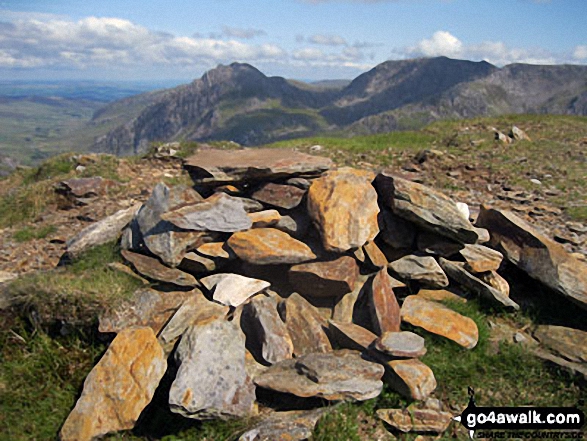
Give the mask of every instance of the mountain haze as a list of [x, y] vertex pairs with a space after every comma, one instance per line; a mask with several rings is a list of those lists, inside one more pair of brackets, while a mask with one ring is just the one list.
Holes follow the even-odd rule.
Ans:
[[152, 141], [195, 140], [232, 140], [244, 145], [256, 145], [278, 140], [330, 132], [345, 133], [374, 133], [418, 127], [437, 119], [520, 113], [542, 113], [587, 115], [587, 66], [542, 66], [514, 64], [499, 68], [486, 62], [475, 62], [438, 57], [385, 62], [358, 77], [344, 87], [332, 88], [301, 84], [278, 77], [268, 77], [252, 66], [238, 63], [217, 67], [191, 83], [171, 89], [135, 96], [113, 103], [96, 113], [89, 125], [112, 124], [113, 120], [124, 122], [96, 140], [91, 150], [125, 155], [144, 152]]

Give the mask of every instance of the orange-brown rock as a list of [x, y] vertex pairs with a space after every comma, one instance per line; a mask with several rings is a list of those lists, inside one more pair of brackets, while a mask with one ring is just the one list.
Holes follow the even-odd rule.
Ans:
[[376, 274], [372, 281], [370, 289], [370, 303], [373, 326], [377, 334], [380, 335], [385, 332], [396, 332], [400, 330], [400, 308], [392, 287], [392, 280], [385, 268]]
[[225, 242], [209, 242], [200, 246], [195, 250], [200, 254], [209, 257], [214, 258], [227, 259], [231, 259], [235, 257], [234, 255], [228, 247]]
[[249, 212], [248, 216], [252, 223], [252, 228], [264, 228], [273, 226], [277, 225], [281, 218], [280, 214], [277, 210], [271, 209], [273, 210], [266, 210], [258, 212], [250, 213]]
[[403, 432], [425, 432], [442, 433], [446, 431], [453, 417], [451, 413], [430, 409], [377, 409], [377, 416], [385, 422], [395, 428]]
[[478, 330], [477, 326], [473, 320], [458, 313], [439, 303], [424, 299], [416, 295], [412, 295], [405, 299], [401, 309], [401, 316], [402, 320], [414, 326], [420, 327], [429, 332], [446, 337], [451, 340], [468, 349], [475, 347], [478, 341]]
[[307, 263], [293, 266], [289, 272], [289, 279], [294, 288], [302, 294], [308, 297], [335, 297], [343, 295], [352, 291], [359, 275], [359, 269], [355, 259], [349, 256], [343, 256], [331, 261]]
[[192, 275], [174, 268], [170, 268], [164, 265], [154, 258], [137, 253], [123, 250], [121, 252], [126, 261], [131, 263], [137, 272], [150, 279], [170, 283], [179, 286], [184, 286], [193, 287], [198, 285], [197, 280]]
[[329, 327], [330, 333], [340, 348], [351, 349], [361, 351], [367, 350], [372, 343], [377, 339], [377, 336], [370, 331], [358, 325], [351, 323], [343, 323], [330, 320], [329, 323]]
[[370, 172], [346, 168], [342, 168], [338, 170], [329, 172], [313, 182], [308, 192], [308, 210], [311, 217], [320, 232], [323, 244], [326, 250], [336, 252], [344, 252], [352, 248], [360, 247], [368, 241], [373, 240], [379, 232], [378, 219], [379, 208], [377, 202], [377, 194], [371, 183], [374, 176]]
[[260, 228], [234, 233], [226, 243], [239, 258], [249, 263], [260, 265], [277, 264], [295, 264], [315, 259], [317, 257], [308, 246], [285, 233], [279, 230], [272, 228]]
[[498, 269], [503, 259], [503, 255], [499, 252], [485, 246], [476, 244], [467, 244], [460, 251], [461, 256], [465, 259], [465, 269], [474, 273], [481, 273], [490, 271], [494, 271]]
[[500, 292], [505, 296], [509, 296], [510, 292], [510, 288], [509, 284], [506, 279], [499, 274], [495, 271], [492, 271], [484, 273], [478, 274], [479, 279]]
[[60, 431], [60, 441], [89, 441], [108, 433], [133, 428], [141, 413], [151, 400], [159, 383], [165, 372], [167, 364], [164, 354], [151, 328], [141, 327], [126, 329], [120, 332], [110, 345], [107, 351], [85, 380], [82, 394]]
[[380, 269], [386, 267], [388, 263], [387, 258], [377, 245], [373, 241], [369, 241], [362, 248], [366, 259], [365, 262], [366, 263], [373, 268]]
[[294, 349], [293, 354], [298, 357], [302, 355], [314, 352], [327, 352], [332, 350], [332, 347], [324, 329], [328, 326], [326, 321], [322, 318], [317, 310], [308, 301], [298, 294], [294, 293], [280, 304], [280, 314], [286, 325], [287, 330], [292, 340]]
[[436, 389], [437, 383], [432, 370], [425, 364], [417, 359], [409, 359], [407, 360], [395, 360], [387, 362], [384, 366], [386, 370], [384, 379], [391, 388], [405, 397], [415, 400], [424, 400]]
[[466, 298], [454, 293], [447, 290], [441, 289], [434, 290], [430, 289], [420, 289], [417, 294], [419, 296], [427, 300], [438, 301], [438, 302], [447, 301], [453, 301], [457, 302], [466, 303], [467, 302]]

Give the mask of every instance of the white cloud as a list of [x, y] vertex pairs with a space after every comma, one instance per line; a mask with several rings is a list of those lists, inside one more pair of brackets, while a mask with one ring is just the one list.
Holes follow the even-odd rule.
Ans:
[[587, 59], [587, 45], [580, 45], [575, 48], [573, 54], [573, 58], [577, 60], [583, 60]]
[[314, 44], [320, 45], [331, 46], [343, 46], [347, 44], [346, 40], [342, 37], [338, 35], [328, 35], [316, 34], [309, 37], [308, 41]]
[[449, 32], [445, 31], [438, 31], [433, 34], [431, 38], [421, 40], [416, 46], [407, 48], [402, 51], [404, 55], [408, 57], [419, 56], [434, 57], [432, 56], [445, 56], [453, 58], [469, 59], [474, 60], [484, 60], [493, 64], [501, 66], [513, 63], [544, 64], [556, 64], [565, 62], [567, 57], [561, 54], [557, 55], [543, 49], [537, 48], [512, 48], [500, 41], [487, 41], [476, 44], [466, 44]]
[[[285, 56], [285, 51], [276, 45], [270, 44], [253, 45], [231, 39], [215, 39], [196, 36], [188, 37], [155, 32], [124, 19], [89, 17], [76, 21], [51, 17], [43, 20], [36, 18], [19, 18], [10, 23], [0, 22], [0, 67], [47, 67], [51, 66], [81, 68], [96, 66], [109, 67], [133, 67], [159, 65], [196, 65], [236, 61], [248, 61], [253, 62], [276, 59]], [[224, 33], [240, 34], [241, 38], [262, 31], [252, 30], [237, 30], [232, 27]]]
[[224, 35], [235, 38], [244, 39], [251, 39], [258, 36], [266, 35], [265, 31], [259, 29], [247, 28], [246, 29], [226, 26], [224, 26], [223, 31]]
[[319, 49], [315, 48], [302, 48], [304, 49], [297, 50], [293, 52], [293, 58], [299, 60], [318, 60], [326, 58], [324, 52]]
[[417, 46], [413, 50], [413, 51], [429, 57], [442, 55], [449, 56], [458, 56], [462, 53], [463, 45], [461, 41], [447, 31], [436, 31], [430, 39], [425, 39], [419, 42]]

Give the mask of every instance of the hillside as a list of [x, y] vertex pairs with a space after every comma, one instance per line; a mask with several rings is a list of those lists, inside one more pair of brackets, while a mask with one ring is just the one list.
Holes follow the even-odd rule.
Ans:
[[[97, 136], [107, 133], [137, 115], [157, 97], [148, 91], [165, 86], [169, 87], [170, 83], [154, 82], [103, 82], [81, 81], [15, 81], [0, 81], [0, 155], [10, 158], [11, 164], [38, 165], [43, 159], [67, 151], [84, 151], [92, 144]], [[103, 106], [107, 107], [108, 118], [101, 117]], [[10, 169], [10, 163], [5, 166], [0, 165], [0, 175], [3, 169]], [[115, 102], [110, 108], [107, 104], [111, 102]]]
[[[536, 113], [586, 115], [587, 85], [587, 66], [539, 66], [516, 64], [498, 68], [486, 62], [473, 62], [439, 57], [386, 62], [361, 75], [342, 88], [318, 87], [277, 77], [268, 77], [250, 65], [236, 63], [211, 70], [194, 82], [142, 99], [143, 108], [136, 116], [131, 112], [123, 123], [96, 140], [91, 150], [125, 155], [145, 152], [151, 142], [182, 140], [186, 141], [231, 140], [243, 145], [257, 145], [278, 140], [328, 133], [347, 134], [367, 134], [418, 128], [440, 119], [527, 113]], [[101, 117], [108, 118], [116, 106], [123, 108], [122, 102], [103, 111], [89, 127]]]
[[[320, 137], [282, 141], [270, 146], [250, 164], [238, 162], [238, 154], [257, 155], [258, 149], [243, 150], [232, 143], [179, 143], [176, 156], [165, 156], [165, 149], [136, 157], [67, 154], [52, 158], [33, 169], [20, 169], [0, 182], [0, 251], [0, 438], [15, 440], [53, 440], [61, 430], [63, 439], [80, 439], [75, 422], [65, 423], [77, 400], [91, 431], [118, 412], [101, 412], [105, 402], [115, 409], [139, 402], [125, 429], [104, 439], [235, 441], [245, 433], [252, 438], [259, 423], [276, 411], [297, 410], [295, 424], [275, 425], [276, 431], [302, 433], [312, 441], [413, 439], [419, 433], [429, 436], [430, 429], [409, 427], [406, 435], [389, 426], [393, 412], [428, 412], [436, 440], [468, 439], [468, 431], [451, 419], [467, 406], [467, 387], [473, 388], [478, 406], [577, 406], [585, 413], [585, 377], [586, 302], [570, 303], [551, 282], [560, 276], [548, 270], [550, 259], [559, 260], [561, 286], [575, 279], [574, 296], [581, 295], [587, 259], [587, 182], [585, 178], [587, 117], [536, 115], [486, 118], [434, 123], [422, 129], [348, 138]], [[287, 314], [273, 317], [288, 324], [302, 310], [301, 328], [287, 328], [291, 336], [322, 336], [320, 321], [333, 315], [327, 336], [333, 348], [358, 347], [376, 331], [369, 307], [377, 275], [388, 272], [403, 283], [389, 291], [402, 308], [401, 331], [418, 335], [426, 350], [401, 361], [419, 366], [418, 375], [402, 377], [412, 386], [409, 392], [387, 377], [371, 399], [365, 399], [372, 389], [359, 395], [360, 402], [329, 403], [323, 398], [299, 398], [274, 392], [298, 384], [291, 380], [258, 387], [259, 416], [200, 420], [170, 405], [171, 391], [183, 368], [186, 333], [178, 345], [164, 338], [181, 317], [193, 318], [193, 327], [222, 322], [213, 332], [197, 333], [221, 339], [204, 368], [227, 379], [225, 371], [242, 371], [242, 353], [246, 344], [245, 369], [258, 386], [268, 367], [259, 358], [247, 311], [260, 301], [285, 303]], [[430, 202], [430, 195], [445, 208], [435, 207], [433, 219], [465, 225], [468, 238], [472, 223], [449, 207], [456, 201], [468, 204], [470, 221], [490, 231], [489, 239], [473, 234], [484, 257], [467, 255], [447, 224], [431, 232], [421, 218], [403, 217], [386, 203], [389, 175]], [[298, 290], [314, 303], [297, 310], [289, 305], [300, 300], [281, 275], [293, 268], [340, 261], [362, 267], [352, 292], [340, 286], [354, 271], [332, 271], [331, 290], [346, 290], [342, 298], [351, 301], [350, 311], [341, 301], [319, 302], [312, 295], [322, 286], [300, 267]], [[269, 296], [259, 295], [243, 306], [222, 307], [206, 278], [244, 275], [272, 283]], [[310, 386], [338, 381], [349, 372], [345, 362], [329, 370], [295, 355], [303, 369], [294, 375], [308, 375]], [[131, 359], [138, 348], [147, 359], [155, 346], [160, 375], [144, 393], [135, 393], [147, 376]], [[377, 226], [375, 239], [361, 247], [328, 242], [340, 251], [326, 250], [325, 238], [350, 240], [375, 226], [372, 211], [377, 203], [386, 220]], [[405, 257], [424, 257], [441, 265], [444, 270], [428, 273], [429, 287], [417, 269], [406, 273], [397, 266]], [[501, 241], [491, 216], [501, 213], [516, 217], [515, 241]], [[199, 219], [215, 226], [199, 232], [172, 226], [193, 219], [198, 207], [221, 210]], [[434, 309], [434, 323], [458, 326], [460, 338], [441, 326], [431, 327], [414, 319], [425, 305]], [[506, 134], [515, 125], [531, 138], [504, 144], [494, 139], [493, 126]], [[488, 284], [471, 286], [455, 278], [453, 267], [466, 268], [467, 274]], [[275, 229], [290, 246], [269, 246], [261, 232]], [[250, 211], [237, 219], [233, 202], [245, 196]], [[224, 229], [244, 216], [249, 229], [233, 233]], [[115, 351], [131, 329], [139, 330], [127, 350]], [[335, 322], [350, 312], [353, 319], [337, 328], [351, 339], [340, 339]], [[341, 220], [332, 225], [341, 234], [325, 235], [329, 216]], [[389, 360], [374, 359], [373, 349], [361, 348], [366, 360], [386, 364]], [[365, 228], [353, 228], [355, 217], [371, 219]], [[307, 252], [307, 264], [284, 263]], [[221, 381], [216, 389], [192, 387], [197, 392], [226, 390]], [[336, 179], [332, 192], [319, 190], [330, 179]], [[496, 300], [519, 306], [518, 312], [503, 308]], [[499, 289], [507, 297], [480, 298]], [[144, 341], [137, 334], [160, 327]], [[256, 238], [239, 247], [238, 236]], [[115, 417], [109, 432], [122, 430]], [[352, 380], [364, 384], [363, 369]], [[525, 255], [521, 262], [515, 258], [519, 246]], [[234, 162], [213, 163], [226, 155]], [[447, 272], [451, 284], [437, 277]], [[400, 234], [386, 223], [391, 218]], [[107, 236], [112, 241], [93, 246]], [[500, 248], [498, 256], [486, 247]], [[103, 386], [91, 387], [97, 377]]]

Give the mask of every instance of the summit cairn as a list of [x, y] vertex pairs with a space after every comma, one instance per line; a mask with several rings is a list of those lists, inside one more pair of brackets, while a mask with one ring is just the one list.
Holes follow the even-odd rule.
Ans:
[[[165, 387], [170, 411], [191, 419], [262, 417], [241, 439], [255, 439], [256, 433], [276, 439], [306, 439], [329, 402], [370, 400], [380, 394], [384, 385], [411, 400], [428, 400], [438, 384], [432, 369], [419, 359], [429, 350], [423, 337], [428, 333], [450, 340], [472, 351], [480, 338], [476, 323], [440, 301], [477, 297], [506, 312], [520, 307], [509, 295], [509, 283], [497, 272], [506, 260], [582, 308], [587, 308], [587, 266], [511, 213], [483, 206], [474, 226], [461, 206], [441, 192], [387, 172], [378, 173], [345, 167], [337, 169], [329, 159], [281, 149], [200, 150], [183, 163], [193, 179], [194, 187], [157, 185], [146, 203], [98, 224], [109, 226], [109, 237], [121, 237], [122, 256], [132, 270], [150, 283], [117, 309], [100, 317], [100, 331], [118, 334], [87, 379], [81, 397], [61, 432], [61, 440], [89, 440], [110, 432], [132, 428], [158, 387]], [[400, 410], [381, 410], [384, 419], [402, 427], [445, 430], [451, 414], [423, 409], [412, 421]], [[72, 256], [93, 244], [89, 240], [78, 237], [69, 242]], [[541, 339], [561, 346], [550, 328], [543, 328]], [[289, 412], [270, 411], [287, 403]], [[160, 384], [168, 357], [166, 380]], [[100, 405], [89, 405], [92, 397]]]

